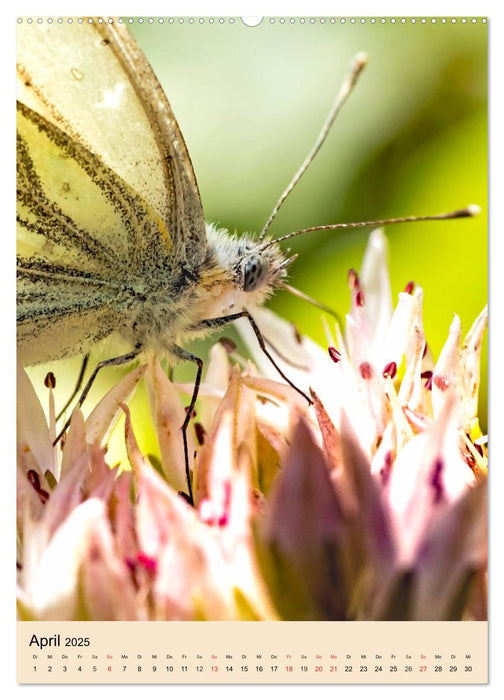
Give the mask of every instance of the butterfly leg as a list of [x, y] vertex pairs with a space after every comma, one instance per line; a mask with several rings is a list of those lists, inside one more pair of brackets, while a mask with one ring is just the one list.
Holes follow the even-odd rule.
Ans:
[[245, 309], [240, 312], [221, 317], [203, 320], [198, 324], [198, 328], [217, 328], [232, 322], [241, 318], [246, 318], [249, 322], [256, 337], [259, 345], [261, 349], [268, 358], [277, 371], [284, 380], [302, 396], [305, 398], [309, 405], [313, 403], [309, 396], [293, 383], [284, 373], [278, 365], [268, 350], [263, 336], [253, 317], [250, 312]]
[[[95, 380], [98, 373], [103, 367], [112, 366], [116, 366], [127, 363], [135, 359], [141, 351], [141, 345], [137, 345], [132, 352], [113, 358], [99, 362], [91, 375], [82, 392], [77, 403], [77, 407], [81, 406], [86, 398]], [[53, 443], [55, 445], [57, 444], [70, 425], [71, 415], [65, 423], [65, 424]]]
[[89, 354], [85, 354], [83, 360], [77, 382], [73, 392], [65, 404], [56, 417], [56, 420], [59, 420], [73, 400], [78, 393], [81, 387], [84, 375], [88, 362], [89, 358]]
[[201, 382], [203, 363], [202, 359], [178, 346], [175, 346], [170, 349], [179, 359], [194, 362], [197, 366], [197, 372], [194, 387], [189, 406], [188, 406], [185, 419], [181, 429], [182, 430], [184, 451], [186, 478], [188, 486], [188, 499], [190, 504], [194, 506], [194, 503], [189, 465], [189, 457], [187, 439], [187, 431], [194, 409], [198, 395]]

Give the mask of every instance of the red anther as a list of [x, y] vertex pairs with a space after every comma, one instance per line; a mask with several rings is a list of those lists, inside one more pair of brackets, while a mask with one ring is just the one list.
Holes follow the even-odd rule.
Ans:
[[337, 363], [341, 361], [342, 357], [341, 358], [341, 353], [335, 348], [331, 346], [328, 349], [328, 353], [333, 362]]
[[392, 361], [386, 365], [383, 371], [383, 375], [385, 378], [389, 377], [392, 379], [396, 376], [397, 372], [397, 365], [395, 361]]
[[484, 456], [484, 452], [482, 447], [481, 445], [477, 443], [473, 443], [473, 445], [475, 449], [482, 457]]
[[231, 353], [235, 351], [237, 347], [236, 343], [231, 339], [226, 337], [223, 337], [219, 339], [219, 343], [223, 346], [228, 353]]
[[30, 469], [27, 473], [27, 478], [30, 484], [38, 491], [41, 487], [40, 482], [40, 478], [38, 474], [34, 469]]
[[29, 482], [33, 487], [37, 494], [42, 504], [45, 504], [49, 498], [49, 494], [46, 490], [41, 487], [40, 478], [38, 474], [35, 470], [31, 469], [27, 472], [27, 478]]
[[350, 290], [353, 290], [355, 288], [360, 286], [359, 278], [358, 274], [356, 270], [352, 268], [352, 269], [349, 270], [348, 275], [348, 285]]
[[424, 385], [427, 390], [432, 390], [432, 380], [433, 372], [431, 371], [426, 371], [422, 373], [421, 374], [421, 378], [426, 380], [425, 385]]
[[48, 372], [45, 377], [44, 381], [44, 385], [48, 388], [54, 389], [56, 385], [56, 380], [55, 376], [52, 372]]
[[199, 422], [195, 422], [194, 424], [194, 428], [197, 441], [199, 445], [203, 445], [205, 440], [206, 434], [206, 432], [204, 426]]
[[365, 300], [363, 290], [359, 289], [356, 294], [355, 301], [356, 299], [356, 304], [359, 308], [360, 307], [364, 306]]
[[[197, 414], [196, 415], [196, 411], [193, 407], [191, 414], [191, 418], [195, 418]], [[185, 406], [184, 408], [186, 415], [189, 413], [190, 406]]]
[[406, 286], [404, 290], [405, 293], [410, 294], [413, 292], [414, 287], [415, 283], [413, 281], [409, 281]]

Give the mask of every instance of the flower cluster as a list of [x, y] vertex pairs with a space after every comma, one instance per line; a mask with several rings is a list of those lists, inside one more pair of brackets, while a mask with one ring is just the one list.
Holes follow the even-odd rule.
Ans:
[[[48, 421], [25, 371], [18, 370], [18, 606], [20, 619], [73, 620], [423, 620], [486, 619], [487, 510], [486, 503], [487, 444], [477, 420], [480, 351], [487, 315], [483, 310], [462, 343], [460, 321], [456, 316], [440, 356], [435, 363], [422, 330], [422, 290], [409, 283], [393, 310], [386, 261], [386, 239], [381, 231], [372, 232], [360, 275], [353, 271], [349, 275], [352, 303], [344, 334], [328, 328], [328, 350], [301, 336], [292, 325], [263, 309], [253, 311], [279, 366], [299, 388], [310, 388], [312, 407], [277, 375], [262, 353], [238, 365], [234, 347], [219, 342], [212, 348], [189, 441], [194, 508], [179, 494], [187, 489], [180, 427], [185, 417], [184, 402], [193, 387], [171, 383], [155, 358], [133, 370], [102, 399], [86, 419], [75, 409], [63, 449], [51, 445], [55, 434], [51, 381], [47, 381], [50, 407]], [[140, 380], [147, 383], [160, 457], [156, 466], [138, 448], [127, 402]], [[108, 437], [120, 414], [125, 415], [125, 439], [129, 464], [112, 468], [105, 462]], [[253, 352], [254, 344], [245, 325], [238, 327]]]

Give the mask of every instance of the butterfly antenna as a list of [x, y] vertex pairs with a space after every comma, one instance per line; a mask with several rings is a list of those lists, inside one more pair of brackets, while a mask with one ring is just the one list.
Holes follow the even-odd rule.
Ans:
[[446, 213], [436, 215], [416, 216], [411, 216], [368, 221], [334, 224], [317, 226], [299, 230], [269, 241], [261, 247], [261, 251], [275, 244], [293, 237], [315, 231], [333, 230], [342, 229], [352, 229], [370, 227], [377, 227], [389, 225], [415, 222], [430, 221], [434, 221], [472, 217], [480, 213], [481, 210], [479, 206], [472, 204], [465, 208]]
[[263, 228], [259, 236], [258, 241], [262, 240], [281, 207], [287, 198], [308, 168], [314, 159], [324, 142], [338, 113], [353, 89], [360, 74], [367, 62], [367, 56], [363, 51], [354, 57], [350, 70], [340, 90], [328, 116], [321, 130], [313, 147], [293, 178], [279, 199]]

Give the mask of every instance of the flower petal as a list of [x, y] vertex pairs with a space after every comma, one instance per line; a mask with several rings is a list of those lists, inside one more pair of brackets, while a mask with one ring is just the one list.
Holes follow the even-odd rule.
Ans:
[[389, 498], [399, 549], [399, 561], [408, 567], [414, 560], [419, 546], [433, 517], [438, 511], [442, 511], [451, 503], [460, 497], [475, 480], [473, 473], [462, 458], [459, 448], [459, 434], [457, 416], [457, 402], [455, 390], [446, 392], [446, 401], [438, 418], [429, 425], [424, 432], [413, 437], [399, 453], [393, 467], [390, 486]]
[[223, 548], [214, 530], [198, 520], [196, 511], [174, 492], [148, 464], [140, 453], [132, 432], [129, 416], [126, 411], [126, 431], [129, 457], [135, 473], [137, 498], [136, 519], [138, 542], [143, 561], [150, 560], [153, 578], [152, 589], [155, 604], [154, 619], [233, 619], [236, 615], [236, 604], [234, 591], [235, 573], [233, 567], [224, 555]]
[[401, 364], [413, 334], [413, 330], [415, 321], [418, 317], [418, 305], [415, 297], [405, 293], [399, 293], [398, 303], [383, 336], [381, 345], [376, 350], [377, 359], [376, 363], [378, 369], [382, 369], [389, 363], [394, 361], [398, 368]]
[[[181, 428], [186, 417], [186, 413], [179, 393], [173, 384], [166, 375], [157, 359], [153, 359], [149, 364], [146, 376], [146, 380], [151, 404], [151, 408], [160, 450], [163, 472], [169, 484], [176, 490], [185, 490], [187, 486], [185, 467], [185, 458]], [[195, 441], [192, 433], [189, 429], [186, 434], [188, 447], [189, 469], [192, 470], [195, 447]]]
[[432, 379], [432, 399], [435, 418], [439, 416], [448, 399], [448, 388], [456, 389], [458, 377], [460, 369], [460, 357], [461, 325], [459, 316], [455, 315], [449, 330], [449, 335], [441, 352], [435, 367]]
[[207, 396], [203, 399], [204, 395], [200, 387], [200, 419], [203, 425], [209, 430], [220, 400], [225, 393], [229, 382], [231, 367], [230, 369], [229, 354], [221, 343], [217, 342], [211, 347], [204, 380], [204, 384], [219, 392], [216, 397]]
[[55, 450], [52, 444], [45, 415], [32, 384], [24, 369], [18, 363], [17, 374], [17, 444], [18, 454], [32, 451], [41, 474], [48, 470], [56, 476], [57, 472], [57, 465], [55, 457]]
[[132, 395], [146, 370], [146, 365], [141, 365], [130, 372], [104, 396], [88, 417], [86, 421], [86, 433], [88, 442], [92, 443], [105, 444], [114, 426], [115, 421], [118, 417], [120, 413], [120, 404], [127, 401]]
[[433, 521], [423, 541], [418, 553], [416, 570], [417, 574], [414, 619], [425, 620], [461, 620], [465, 606], [468, 602], [475, 574], [484, 570], [487, 563], [487, 496], [486, 481], [468, 491], [450, 508]]
[[388, 417], [388, 408], [385, 394], [380, 377], [373, 363], [370, 348], [362, 338], [361, 327], [348, 315], [346, 333], [348, 345], [348, 353], [351, 359], [355, 390], [345, 392], [344, 406], [347, 413], [352, 416], [352, 421], [355, 425], [359, 425], [359, 438], [363, 447], [372, 454], [383, 433]]
[[67, 435], [65, 440], [61, 463], [61, 474], [58, 480], [61, 481], [77, 462], [88, 461], [87, 446], [87, 439], [84, 416], [81, 410], [78, 407], [73, 410]]
[[346, 573], [345, 541], [342, 509], [330, 480], [328, 468], [322, 452], [313, 439], [311, 430], [305, 420], [300, 418], [285, 465], [279, 474], [271, 492], [262, 524], [261, 533], [265, 571], [275, 604], [284, 619], [311, 619], [332, 620], [345, 618], [350, 593]]
[[129, 570], [125, 562], [119, 559], [110, 525], [105, 517], [96, 518], [91, 524], [88, 542], [80, 567], [80, 577], [82, 604], [85, 609], [87, 617], [92, 620], [137, 620], [142, 612], [142, 607], [137, 605], [136, 596]]
[[220, 413], [219, 420], [211, 436], [202, 448], [198, 465], [198, 472], [197, 487], [195, 491], [195, 502], [199, 505], [200, 517], [209, 524], [222, 524], [227, 521], [230, 495], [232, 473], [234, 469], [234, 457], [236, 453], [233, 437], [233, 415], [230, 410]]
[[341, 434], [344, 476], [347, 483], [347, 487], [352, 496], [351, 500], [343, 501], [344, 505], [357, 504], [358, 512], [358, 525], [359, 535], [367, 552], [367, 557], [370, 563], [379, 568], [387, 568], [395, 555], [395, 548], [391, 537], [392, 532], [388, 514], [381, 500], [381, 491], [379, 485], [371, 473], [371, 467], [369, 459], [363, 450], [354, 428], [345, 412], [343, 412], [341, 424]]
[[[104, 518], [104, 503], [97, 499], [89, 499], [75, 508], [55, 532], [34, 569], [26, 573], [21, 600], [36, 619], [57, 620], [81, 619], [78, 612], [79, 594], [78, 578], [81, 565], [90, 544], [90, 536], [96, 521]], [[29, 538], [30, 547], [37, 547], [36, 536]]]
[[488, 308], [485, 307], [473, 324], [464, 341], [462, 346], [460, 362], [461, 375], [462, 415], [462, 425], [468, 433], [472, 420], [477, 416], [478, 410], [478, 398], [480, 378], [480, 361], [483, 336], [485, 331], [488, 318]]
[[388, 268], [388, 242], [384, 233], [383, 229], [376, 229], [370, 234], [361, 269], [360, 280], [365, 296], [365, 303], [363, 308], [366, 320], [369, 341], [373, 349], [378, 347], [385, 337], [392, 313], [392, 300]]

